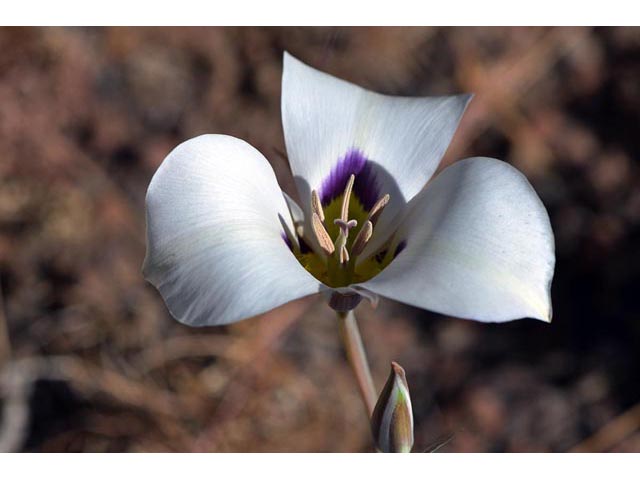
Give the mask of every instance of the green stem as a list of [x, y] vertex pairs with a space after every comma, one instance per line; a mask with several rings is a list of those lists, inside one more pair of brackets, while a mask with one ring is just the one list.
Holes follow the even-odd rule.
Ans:
[[345, 313], [339, 312], [338, 314], [340, 332], [347, 355], [349, 361], [356, 377], [361, 395], [365, 404], [369, 418], [372, 414], [376, 403], [376, 393], [361, 337], [353, 310]]

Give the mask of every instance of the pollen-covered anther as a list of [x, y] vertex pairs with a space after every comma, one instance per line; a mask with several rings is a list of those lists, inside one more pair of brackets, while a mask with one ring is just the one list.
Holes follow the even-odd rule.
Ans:
[[373, 225], [371, 221], [366, 221], [365, 223], [354, 240], [351, 251], [352, 255], [356, 256], [361, 254], [371, 237], [373, 232]]
[[320, 198], [316, 190], [311, 191], [311, 203], [312, 211], [317, 214], [322, 223], [325, 219], [324, 211], [321, 202]]
[[390, 195], [386, 194], [378, 200], [374, 205], [369, 213], [368, 220], [374, 223], [376, 222], [383, 210], [390, 200]]
[[313, 212], [312, 217], [312, 227], [316, 238], [320, 247], [326, 255], [331, 255], [335, 252], [335, 247], [320, 218], [317, 213]]
[[355, 175], [351, 174], [348, 180], [343, 194], [343, 198], [341, 212], [341, 218], [345, 223], [348, 220], [349, 206], [351, 194], [355, 180]]

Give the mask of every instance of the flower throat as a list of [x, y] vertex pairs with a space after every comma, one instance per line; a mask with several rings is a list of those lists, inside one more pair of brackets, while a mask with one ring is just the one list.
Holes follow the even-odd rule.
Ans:
[[348, 178], [344, 191], [324, 205], [315, 189], [311, 194], [311, 233], [319, 247], [319, 251], [303, 252], [299, 249], [294, 251], [297, 259], [315, 277], [327, 285], [335, 288], [366, 281], [376, 275], [390, 263], [394, 256], [389, 250], [385, 250], [362, 261], [357, 262], [371, 238], [377, 220], [390, 199], [389, 193], [384, 195], [376, 201], [368, 211], [357, 196], [352, 193], [356, 176], [352, 173]]

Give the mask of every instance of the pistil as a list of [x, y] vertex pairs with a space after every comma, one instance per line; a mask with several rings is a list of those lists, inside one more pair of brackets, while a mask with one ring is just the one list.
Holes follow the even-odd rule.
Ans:
[[349, 234], [350, 229], [357, 226], [357, 221], [353, 219], [348, 221], [341, 219], [335, 219], [334, 222], [339, 228], [341, 230], [335, 243], [335, 249], [337, 252], [338, 258], [341, 264], [346, 264], [349, 260], [350, 257], [347, 248], [347, 242]]

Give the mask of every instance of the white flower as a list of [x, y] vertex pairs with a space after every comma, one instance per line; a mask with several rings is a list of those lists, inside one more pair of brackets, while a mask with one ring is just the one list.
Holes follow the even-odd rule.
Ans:
[[222, 135], [205, 135], [183, 142], [168, 155], [152, 179], [147, 195], [147, 253], [143, 269], [146, 279], [158, 288], [174, 318], [193, 326], [227, 324], [266, 312], [286, 302], [319, 292], [325, 293], [338, 311], [353, 308], [362, 296], [375, 300], [378, 295], [451, 316], [493, 322], [529, 317], [551, 321], [550, 287], [555, 263], [553, 234], [545, 208], [526, 178], [509, 164], [490, 158], [472, 158], [456, 162], [431, 180], [471, 96], [467, 95], [419, 98], [392, 97], [374, 93], [311, 68], [285, 52], [282, 88], [282, 114], [287, 151], [301, 202], [301, 207], [280, 190], [271, 166], [262, 154], [242, 140]]

